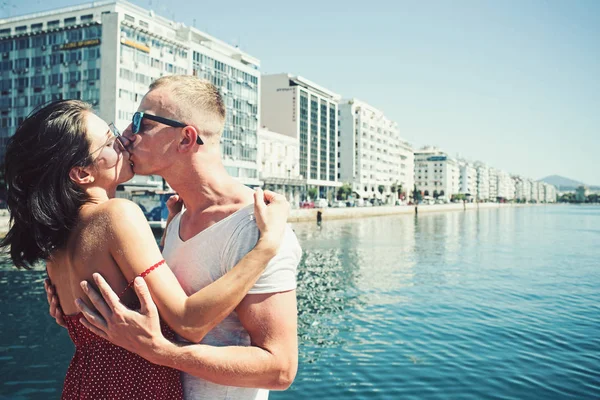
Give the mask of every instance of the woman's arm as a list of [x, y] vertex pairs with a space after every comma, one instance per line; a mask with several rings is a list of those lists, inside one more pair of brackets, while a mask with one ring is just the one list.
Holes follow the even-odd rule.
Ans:
[[[234, 310], [261, 275], [269, 261], [274, 257], [281, 242], [287, 219], [289, 207], [283, 196], [267, 193], [268, 207], [265, 203], [262, 191], [256, 191], [255, 196], [255, 213], [257, 224], [261, 232], [261, 236], [256, 246], [232, 269], [216, 281], [188, 297], [171, 271], [167, 266], [160, 266], [145, 277], [151, 293], [161, 315], [171, 328], [183, 337], [193, 342], [200, 342], [206, 334]], [[113, 230], [111, 249], [112, 255], [127, 279], [131, 280], [162, 259], [162, 257], [145, 217], [137, 205], [125, 200], [113, 199], [109, 212]]]

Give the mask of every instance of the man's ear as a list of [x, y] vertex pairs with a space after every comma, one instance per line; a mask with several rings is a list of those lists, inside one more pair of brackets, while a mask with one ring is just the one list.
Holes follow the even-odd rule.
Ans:
[[89, 173], [84, 167], [73, 167], [70, 171], [69, 176], [72, 181], [80, 185], [84, 185], [89, 184], [94, 182], [94, 176]]
[[195, 127], [191, 126], [187, 126], [182, 129], [180, 138], [180, 142], [178, 146], [180, 151], [187, 151], [191, 150], [196, 142], [199, 133]]

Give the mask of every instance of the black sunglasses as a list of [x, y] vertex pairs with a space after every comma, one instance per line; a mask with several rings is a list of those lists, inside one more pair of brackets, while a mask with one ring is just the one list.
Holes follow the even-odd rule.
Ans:
[[[132, 123], [132, 133], [137, 135], [140, 131], [142, 121], [144, 118], [167, 125], [173, 127], [184, 127], [188, 126], [188, 125], [178, 121], [150, 114], [143, 112], [137, 112], [133, 114]], [[202, 145], [204, 144], [200, 136], [197, 136], [196, 144]]]

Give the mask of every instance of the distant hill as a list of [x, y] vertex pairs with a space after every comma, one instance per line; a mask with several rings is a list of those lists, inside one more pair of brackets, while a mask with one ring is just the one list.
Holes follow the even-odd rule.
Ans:
[[[579, 186], [584, 185], [584, 183], [579, 181], [574, 180], [564, 177], [556, 175], [552, 175], [539, 180], [541, 181], [553, 185], [557, 187], [559, 191], [570, 191], [575, 190]], [[599, 188], [595, 186], [588, 186], [591, 190], [596, 190]]]
[[577, 181], [564, 177], [556, 175], [552, 175], [539, 180], [544, 182], [555, 186], [560, 189], [563, 188], [575, 188], [579, 186], [584, 184], [583, 182]]

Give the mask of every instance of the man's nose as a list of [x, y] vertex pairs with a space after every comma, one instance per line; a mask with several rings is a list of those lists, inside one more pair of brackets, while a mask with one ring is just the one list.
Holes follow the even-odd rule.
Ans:
[[135, 140], [135, 134], [133, 134], [132, 130], [132, 126], [130, 123], [127, 128], [124, 130], [122, 134], [123, 142], [122, 142], [124, 146], [127, 150], [131, 150], [131, 146], [134, 144]]

